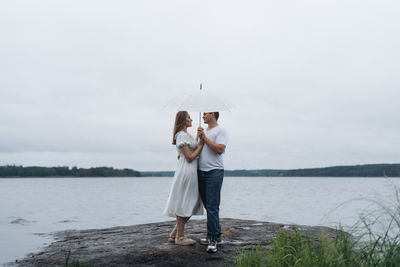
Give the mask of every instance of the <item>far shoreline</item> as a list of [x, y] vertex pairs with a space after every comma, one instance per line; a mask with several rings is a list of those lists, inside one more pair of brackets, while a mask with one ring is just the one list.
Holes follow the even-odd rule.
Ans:
[[[317, 168], [293, 169], [283, 170], [285, 169], [245, 169], [225, 170], [225, 177], [273, 177], [277, 178], [282, 177], [313, 177], [317, 178], [324, 177], [342, 178], [357, 177], [361, 178], [366, 177], [377, 178], [381, 177], [388, 178], [395, 178], [400, 177], [400, 164], [394, 163], [385, 163], [381, 164], [373, 164], [342, 166], [337, 166]], [[174, 171], [139, 171], [127, 168], [121, 169], [115, 169], [112, 167], [101, 167], [81, 168], [64, 166], [54, 167], [26, 166], [7, 165], [5, 166], [0, 166], [0, 178], [77, 178], [86, 177], [107, 178], [124, 177], [128, 178], [135, 177], [170, 177], [174, 176]]]
[[[400, 177], [393, 177], [371, 176], [350, 176], [352, 177], [346, 176], [225, 176], [224, 179], [247, 178], [253, 178], [278, 179], [282, 179], [295, 178], [293, 179], [302, 178], [312, 178], [319, 179], [323, 178], [342, 179], [346, 179], [353, 178], [358, 179], [362, 178], [381, 179], [396, 179]], [[83, 177], [61, 176], [48, 176], [44, 177], [0, 177], [0, 181], [2, 179], [55, 179], [97, 179], [101, 178], [110, 179], [122, 179], [120, 178], [129, 179], [146, 179], [161, 178], [172, 179], [174, 176], [152, 176], [130, 177], [122, 177], [124, 176], [118, 177]]]

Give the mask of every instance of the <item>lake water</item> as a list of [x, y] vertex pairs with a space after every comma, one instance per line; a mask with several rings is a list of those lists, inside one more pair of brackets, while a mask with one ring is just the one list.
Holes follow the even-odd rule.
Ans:
[[[12, 261], [39, 249], [52, 241], [49, 233], [68, 229], [88, 229], [140, 224], [164, 221], [174, 219], [161, 214], [167, 199], [172, 178], [161, 177], [162, 178], [0, 178], [0, 265]], [[370, 209], [370, 203], [362, 199], [368, 198], [389, 200], [394, 198], [394, 186], [400, 186], [400, 179], [376, 178], [303, 178], [225, 177], [223, 186], [220, 213], [220, 217], [231, 218], [250, 219], [289, 224], [336, 226], [340, 223], [349, 226], [355, 223], [360, 212]], [[205, 215], [193, 217], [195, 219], [204, 219]]]

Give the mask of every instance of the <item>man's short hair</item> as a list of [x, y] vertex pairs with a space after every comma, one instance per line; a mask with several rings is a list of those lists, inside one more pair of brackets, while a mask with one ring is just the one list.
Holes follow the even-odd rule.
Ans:
[[213, 112], [216, 120], [218, 120], [219, 116], [219, 112]]

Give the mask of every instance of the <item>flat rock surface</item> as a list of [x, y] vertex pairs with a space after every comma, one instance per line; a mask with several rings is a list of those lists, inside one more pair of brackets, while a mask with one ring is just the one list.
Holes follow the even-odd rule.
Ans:
[[[168, 234], [176, 223], [173, 221], [103, 229], [81, 230], [72, 230], [53, 233], [55, 241], [38, 253], [30, 254], [23, 259], [11, 264], [13, 266], [64, 266], [68, 263], [79, 260], [80, 263], [91, 264], [95, 266], [231, 266], [239, 249], [248, 249], [258, 244], [265, 248], [270, 245], [274, 236], [278, 233], [280, 228], [290, 232], [296, 227], [303, 232], [316, 239], [317, 239], [322, 231], [334, 237], [334, 230], [326, 227], [299, 226], [278, 224], [258, 221], [234, 219], [221, 219], [223, 245], [218, 246], [218, 253], [206, 253], [206, 246], [198, 243], [192, 246], [181, 246], [168, 243]], [[185, 236], [198, 240], [206, 236], [206, 220], [190, 220], [187, 224], [185, 230]]]

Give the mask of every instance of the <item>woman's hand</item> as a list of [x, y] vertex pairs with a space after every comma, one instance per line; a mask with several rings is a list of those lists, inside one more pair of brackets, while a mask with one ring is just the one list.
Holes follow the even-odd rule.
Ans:
[[204, 145], [204, 139], [200, 139], [199, 144], [199, 146], [203, 147]]

